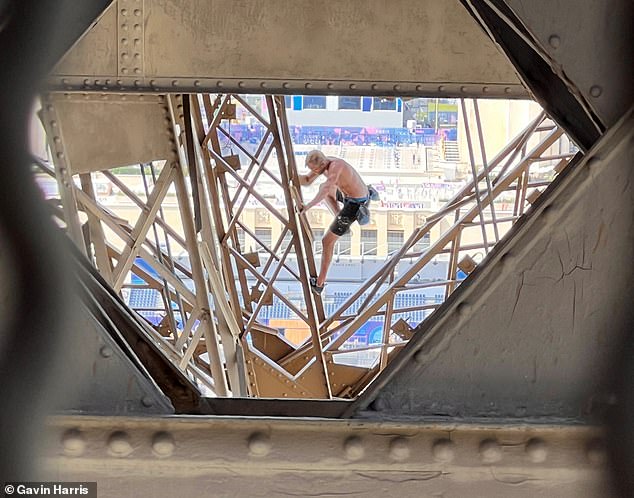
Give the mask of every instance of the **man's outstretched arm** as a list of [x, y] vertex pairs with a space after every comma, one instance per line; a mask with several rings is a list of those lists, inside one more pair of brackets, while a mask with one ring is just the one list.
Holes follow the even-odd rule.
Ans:
[[307, 210], [313, 207], [318, 204], [325, 199], [330, 195], [335, 197], [337, 185], [338, 174], [331, 174], [326, 181], [320, 185], [319, 190], [315, 198], [305, 205], [304, 209]]
[[303, 186], [312, 184], [314, 181], [319, 175], [320, 174], [311, 171], [310, 173], [299, 175], [300, 185]]

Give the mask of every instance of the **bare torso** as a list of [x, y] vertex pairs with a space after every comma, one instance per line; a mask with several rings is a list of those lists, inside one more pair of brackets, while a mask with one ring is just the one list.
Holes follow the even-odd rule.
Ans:
[[347, 197], [358, 198], [366, 197], [368, 194], [368, 190], [367, 186], [357, 171], [349, 164], [345, 161], [341, 159], [333, 157], [328, 157], [331, 161], [327, 169], [323, 172], [324, 176], [335, 183], [337, 188]]

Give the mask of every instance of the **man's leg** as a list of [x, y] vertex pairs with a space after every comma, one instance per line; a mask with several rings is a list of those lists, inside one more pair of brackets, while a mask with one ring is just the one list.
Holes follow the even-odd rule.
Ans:
[[322, 251], [320, 272], [317, 281], [317, 285], [321, 287], [324, 285], [332, 259], [334, 250], [334, 246], [339, 237], [339, 236], [331, 231], [327, 231], [322, 240]]

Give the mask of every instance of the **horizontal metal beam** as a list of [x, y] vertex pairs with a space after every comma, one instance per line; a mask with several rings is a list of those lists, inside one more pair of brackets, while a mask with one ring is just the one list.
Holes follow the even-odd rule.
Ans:
[[567, 497], [607, 496], [602, 431], [592, 427], [429, 424], [424, 425], [343, 421], [320, 421], [267, 419], [175, 417], [148, 418], [80, 417], [55, 417], [49, 420], [50, 445], [42, 450], [44, 469], [54, 471], [58, 479], [73, 481], [98, 481], [98, 487], [112, 496], [139, 495], [161, 497], [207, 495], [212, 488], [215, 496], [353, 496], [385, 494], [405, 496], [486, 496], [491, 498], [548, 496]]
[[57, 90], [118, 91], [276, 93], [319, 93], [361, 95], [391, 95], [484, 96], [525, 99], [528, 95], [511, 65], [457, 0], [439, 2], [431, 0], [350, 0], [343, 2], [300, 0], [257, 0], [246, 2], [227, 0], [146, 0], [140, 3], [129, 0], [120, 0], [114, 3], [94, 27], [58, 65], [48, 79], [48, 88]]

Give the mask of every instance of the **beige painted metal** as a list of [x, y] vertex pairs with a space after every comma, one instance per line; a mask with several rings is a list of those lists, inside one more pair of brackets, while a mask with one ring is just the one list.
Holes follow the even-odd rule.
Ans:
[[166, 132], [167, 128], [166, 117], [164, 111], [165, 97], [161, 95], [84, 94], [69, 94], [53, 93], [48, 96], [47, 103], [54, 107], [57, 118], [57, 125], [63, 135], [65, 160], [71, 174], [93, 172], [116, 167], [136, 164], [168, 158], [173, 147]]
[[287, 496], [436, 496], [455, 497], [478, 496], [494, 498], [547, 496], [583, 498], [611, 496], [606, 474], [601, 430], [592, 427], [540, 425], [531, 426], [398, 423], [366, 421], [313, 421], [304, 419], [184, 418], [177, 417], [147, 418], [69, 416], [49, 419], [47, 443], [40, 448], [42, 472], [49, 479], [75, 481], [98, 481], [99, 497], [148, 496], [158, 498], [178, 496], [245, 496], [254, 497]]
[[528, 96], [512, 66], [457, 0], [349, 0], [345, 1], [275, 0], [233, 1], [229, 0], [118, 0], [55, 68], [48, 83], [53, 88], [92, 91], [142, 90], [263, 92], [286, 93], [411, 94], [514, 97]]

